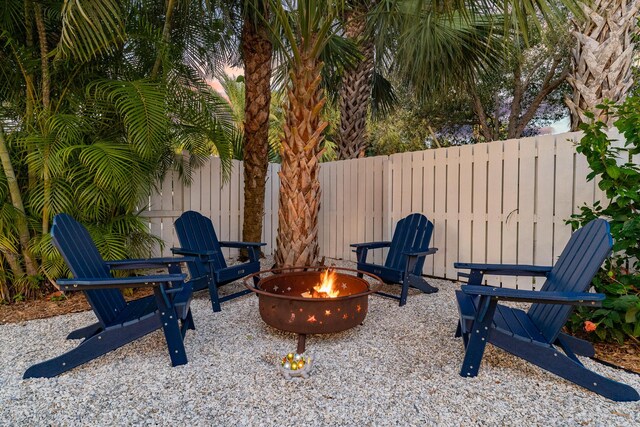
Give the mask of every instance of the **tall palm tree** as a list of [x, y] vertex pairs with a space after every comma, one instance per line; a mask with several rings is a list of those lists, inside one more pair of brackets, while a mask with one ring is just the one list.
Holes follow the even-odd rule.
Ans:
[[344, 6], [338, 1], [289, 0], [282, 2], [274, 0], [270, 7], [277, 21], [285, 48], [282, 52], [282, 58], [289, 72], [284, 130], [282, 138], [282, 164], [280, 173], [279, 222], [275, 258], [277, 267], [302, 266], [317, 264], [318, 252], [318, 217], [320, 202], [319, 164], [322, 153], [323, 132], [328, 124], [322, 117], [321, 112], [326, 101], [322, 81], [323, 60], [330, 51], [347, 53], [351, 51], [351, 57], [357, 55], [352, 45], [337, 35], [340, 29], [338, 20]]
[[608, 125], [612, 125], [613, 117], [606, 117], [595, 107], [606, 99], [618, 103], [622, 102], [633, 83], [632, 72], [632, 63], [634, 55], [634, 46], [632, 34], [636, 31], [640, 6], [640, 0], [596, 0], [589, 4], [583, 4], [586, 21], [576, 22], [574, 34], [576, 38], [577, 44], [573, 51], [572, 64], [572, 73], [566, 78], [573, 88], [573, 96], [565, 100], [571, 111], [571, 128], [576, 131], [580, 123], [589, 121], [584, 112], [590, 111], [596, 113], [596, 119], [605, 121]]
[[243, 156], [244, 162], [244, 198], [243, 241], [261, 241], [266, 181], [268, 163], [269, 141], [269, 124], [271, 97], [271, 82], [273, 46], [266, 26], [269, 20], [269, 9], [267, 1], [254, 0], [245, 2], [241, 46], [245, 75], [245, 104]]
[[374, 43], [372, 37], [367, 31], [367, 19], [369, 11], [376, 5], [377, 0], [351, 0], [346, 2], [343, 19], [345, 28], [345, 36], [357, 43], [362, 57], [353, 65], [346, 68], [343, 73], [339, 95], [340, 120], [337, 153], [338, 159], [350, 159], [363, 156], [367, 146], [366, 133], [366, 124], [370, 103], [374, 62]]

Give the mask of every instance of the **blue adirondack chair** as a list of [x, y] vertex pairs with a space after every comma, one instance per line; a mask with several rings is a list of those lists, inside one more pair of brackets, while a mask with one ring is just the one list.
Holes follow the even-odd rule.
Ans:
[[[172, 249], [173, 253], [195, 257], [197, 262], [188, 263], [190, 275], [193, 279], [193, 290], [196, 291], [208, 288], [214, 313], [221, 311], [221, 303], [251, 292], [247, 289], [221, 297], [218, 294], [218, 288], [260, 270], [259, 253], [259, 248], [267, 243], [237, 242], [219, 241], [216, 234], [211, 220], [195, 211], [186, 211], [175, 221], [174, 225], [181, 247]], [[221, 247], [247, 249], [249, 261], [240, 265], [227, 266]], [[256, 283], [259, 279], [253, 278]]]
[[[594, 347], [588, 342], [561, 332], [575, 305], [599, 306], [605, 295], [586, 292], [603, 262], [610, 254], [613, 242], [609, 230], [609, 225], [605, 220], [596, 219], [574, 233], [553, 267], [456, 263], [456, 268], [467, 269], [471, 272], [459, 275], [468, 278], [468, 284], [461, 287], [456, 293], [460, 317], [455, 337], [462, 336], [465, 348], [465, 354], [460, 374], [465, 377], [475, 377], [478, 372], [486, 344], [490, 343], [565, 379], [615, 401], [634, 401], [640, 398], [636, 390], [628, 386], [597, 374], [584, 367], [576, 355], [594, 357]], [[533, 291], [482, 286], [483, 275], [540, 276], [547, 278], [540, 291]], [[533, 303], [527, 312], [498, 304], [499, 300]]]
[[[173, 366], [187, 364], [187, 359], [183, 339], [187, 329], [195, 329], [189, 305], [191, 300], [191, 284], [183, 282], [186, 276], [180, 273], [180, 262], [188, 259], [166, 258], [143, 260], [103, 261], [87, 230], [70, 216], [66, 214], [58, 214], [54, 219], [51, 233], [53, 241], [73, 275], [74, 279], [62, 279], [57, 282], [62, 291], [83, 291], [98, 320], [93, 324], [70, 333], [66, 339], [84, 339], [77, 347], [57, 357], [32, 366], [24, 373], [24, 378], [41, 377], [53, 377], [94, 359], [158, 329], [163, 330]], [[168, 267], [169, 274], [119, 278], [111, 276], [111, 270], [159, 268]], [[126, 303], [121, 288], [153, 287], [154, 295]]]
[[[387, 241], [351, 244], [355, 250], [357, 258], [357, 269], [377, 275], [387, 284], [401, 284], [402, 288], [399, 296], [381, 292], [377, 293], [381, 295], [399, 300], [399, 305], [403, 307], [406, 303], [409, 287], [413, 287], [425, 293], [433, 293], [439, 290], [428, 284], [421, 276], [426, 256], [437, 252], [437, 248], [429, 248], [431, 238], [433, 230], [433, 224], [422, 214], [414, 213], [398, 221], [391, 242]], [[388, 247], [389, 251], [384, 265], [371, 264], [366, 262], [368, 250]]]

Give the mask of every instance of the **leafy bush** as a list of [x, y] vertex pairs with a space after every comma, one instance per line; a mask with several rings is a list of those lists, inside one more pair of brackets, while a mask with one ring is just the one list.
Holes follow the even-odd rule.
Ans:
[[604, 123], [597, 121], [581, 126], [585, 133], [576, 150], [585, 155], [592, 171], [588, 176], [589, 180], [597, 179], [599, 188], [604, 191], [609, 202], [607, 206], [597, 202], [592, 206], [583, 206], [580, 213], [572, 216], [570, 222], [574, 229], [597, 217], [606, 218], [610, 223], [612, 236], [614, 240], [613, 255], [605, 264], [593, 282], [596, 291], [605, 294], [606, 298], [601, 308], [580, 308], [567, 325], [574, 331], [583, 329], [585, 322], [592, 322], [596, 326], [586, 323], [599, 340], [623, 342], [625, 338], [637, 339], [640, 335], [640, 214], [640, 168], [633, 160], [633, 156], [640, 153], [640, 97], [629, 97], [624, 104], [617, 106], [609, 103], [597, 106], [618, 117], [614, 124], [625, 139], [624, 147], [612, 147], [613, 139], [605, 133], [606, 128]]

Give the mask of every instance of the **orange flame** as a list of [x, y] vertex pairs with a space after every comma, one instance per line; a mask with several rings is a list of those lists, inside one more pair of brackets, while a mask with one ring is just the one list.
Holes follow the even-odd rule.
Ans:
[[328, 269], [321, 276], [321, 283], [313, 288], [317, 293], [322, 294], [326, 294], [326, 297], [333, 298], [337, 297], [339, 295], [339, 291], [335, 286], [337, 279], [337, 275], [334, 270]]
[[303, 297], [308, 298], [334, 298], [338, 297], [340, 292], [337, 288], [336, 283], [338, 277], [336, 272], [331, 269], [326, 269], [321, 275], [321, 282], [313, 288], [313, 292], [306, 292], [302, 294]]

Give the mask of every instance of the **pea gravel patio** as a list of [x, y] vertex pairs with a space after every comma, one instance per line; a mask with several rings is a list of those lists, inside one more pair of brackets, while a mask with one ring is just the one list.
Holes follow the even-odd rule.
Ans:
[[[640, 425], [640, 402], [614, 403], [576, 386], [489, 345], [479, 377], [466, 380], [457, 374], [463, 357], [461, 340], [453, 339], [457, 318], [453, 292], [458, 285], [444, 280], [430, 280], [441, 292], [427, 295], [411, 291], [407, 306], [400, 308], [394, 300], [372, 296], [365, 324], [340, 334], [308, 337], [307, 351], [315, 354], [316, 362], [310, 379], [285, 380], [274, 366], [281, 355], [295, 349], [296, 337], [267, 327], [259, 317], [257, 297], [250, 295], [223, 304], [223, 312], [213, 313], [205, 291], [197, 294], [192, 304], [196, 329], [185, 338], [189, 364], [171, 368], [161, 330], [56, 378], [21, 380], [22, 374], [30, 364], [58, 355], [76, 344], [64, 341], [65, 333], [94, 321], [90, 312], [0, 326], [0, 425], [296, 425], [523, 425], [578, 425], [597, 426]], [[588, 368], [640, 389], [640, 377], [583, 359]], [[354, 263], [335, 261], [338, 266], [354, 267]], [[272, 259], [265, 259], [262, 267], [273, 265]]]

